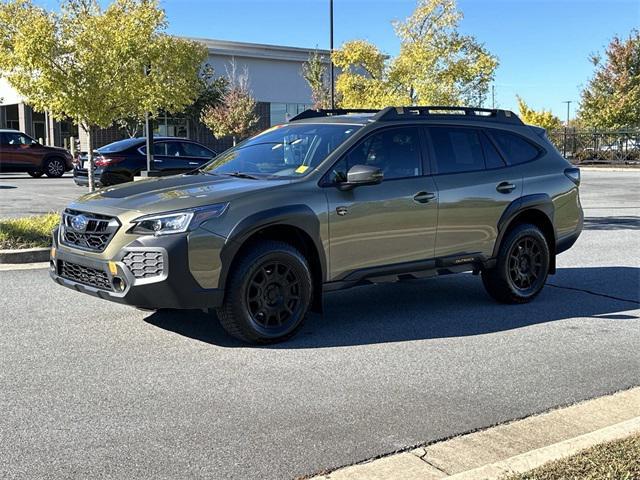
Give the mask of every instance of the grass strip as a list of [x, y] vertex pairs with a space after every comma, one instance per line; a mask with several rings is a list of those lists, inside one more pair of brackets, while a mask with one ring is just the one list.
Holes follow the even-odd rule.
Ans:
[[0, 249], [19, 249], [39, 247], [49, 247], [51, 244], [51, 237], [53, 229], [59, 224], [60, 218], [60, 214], [53, 212], [48, 214], [21, 218], [7, 219], [0, 220]]
[[504, 480], [640, 480], [640, 433], [627, 438], [599, 445], [588, 449], [568, 458], [552, 462], [525, 473], [507, 477]]

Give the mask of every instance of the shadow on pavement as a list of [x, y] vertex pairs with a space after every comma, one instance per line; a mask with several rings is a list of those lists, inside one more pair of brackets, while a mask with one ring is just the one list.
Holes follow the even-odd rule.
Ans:
[[[637, 316], [618, 313], [639, 308], [640, 268], [627, 267], [558, 268], [558, 275], [550, 278], [557, 287], [547, 286], [536, 300], [526, 305], [499, 305], [487, 296], [478, 277], [466, 274], [402, 283], [360, 287], [325, 295], [323, 315], [311, 314], [305, 325], [295, 338], [283, 343], [260, 348], [290, 349], [347, 346], [488, 334], [549, 322], [580, 317], [625, 321], [639, 320]], [[158, 311], [146, 318], [148, 323], [193, 339], [225, 347], [250, 347], [228, 336], [213, 316], [199, 311]], [[576, 291], [585, 282], [600, 285], [599, 289], [590, 288], [591, 291], [627, 299], [623, 301], [604, 296]], [[616, 295], [616, 286], [624, 283], [627, 291], [636, 293], [630, 296]]]
[[584, 228], [587, 230], [609, 230], [632, 229], [630, 230], [640, 229], [640, 217], [636, 216], [617, 216], [615, 217], [586, 217], [584, 220]]
[[31, 180], [35, 182], [40, 181], [47, 182], [45, 181], [57, 180], [62, 179], [73, 178], [73, 172], [66, 172], [63, 176], [56, 179], [50, 179], [49, 177], [43, 176], [38, 178], [32, 177], [25, 173], [18, 173], [0, 172], [0, 180], [20, 180], [24, 179]]

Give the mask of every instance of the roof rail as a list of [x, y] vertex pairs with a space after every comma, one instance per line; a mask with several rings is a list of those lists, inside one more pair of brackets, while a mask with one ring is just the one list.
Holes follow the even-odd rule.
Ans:
[[452, 106], [409, 106], [407, 107], [387, 107], [374, 116], [374, 120], [386, 121], [393, 120], [406, 120], [413, 119], [417, 116], [422, 117], [441, 119], [457, 116], [470, 120], [477, 119], [520, 125], [524, 124], [516, 114], [508, 110], [478, 108], [474, 107]]
[[344, 115], [362, 113], [377, 113], [381, 111], [378, 109], [316, 109], [318, 110], [311, 109], [307, 109], [290, 119], [289, 122], [293, 121], [310, 118], [326, 117], [340, 115]]

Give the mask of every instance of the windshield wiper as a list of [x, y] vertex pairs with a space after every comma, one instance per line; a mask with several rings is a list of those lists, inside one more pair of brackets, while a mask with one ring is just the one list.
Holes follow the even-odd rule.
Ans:
[[190, 171], [185, 173], [188, 175], [207, 175], [218, 176], [218, 174], [208, 171], [201, 167]]
[[242, 172], [237, 171], [235, 172], [227, 173], [223, 173], [223, 175], [225, 175], [234, 177], [238, 178], [249, 179], [258, 180], [259, 178], [255, 176]]

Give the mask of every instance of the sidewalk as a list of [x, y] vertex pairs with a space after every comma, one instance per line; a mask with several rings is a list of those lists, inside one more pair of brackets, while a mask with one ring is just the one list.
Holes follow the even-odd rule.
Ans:
[[317, 480], [434, 480], [446, 478], [452, 480], [487, 479], [499, 479], [506, 475], [525, 472], [551, 461], [566, 457], [597, 444], [623, 438], [640, 431], [640, 386], [632, 389], [498, 426], [368, 462], [347, 467], [313, 478]]

